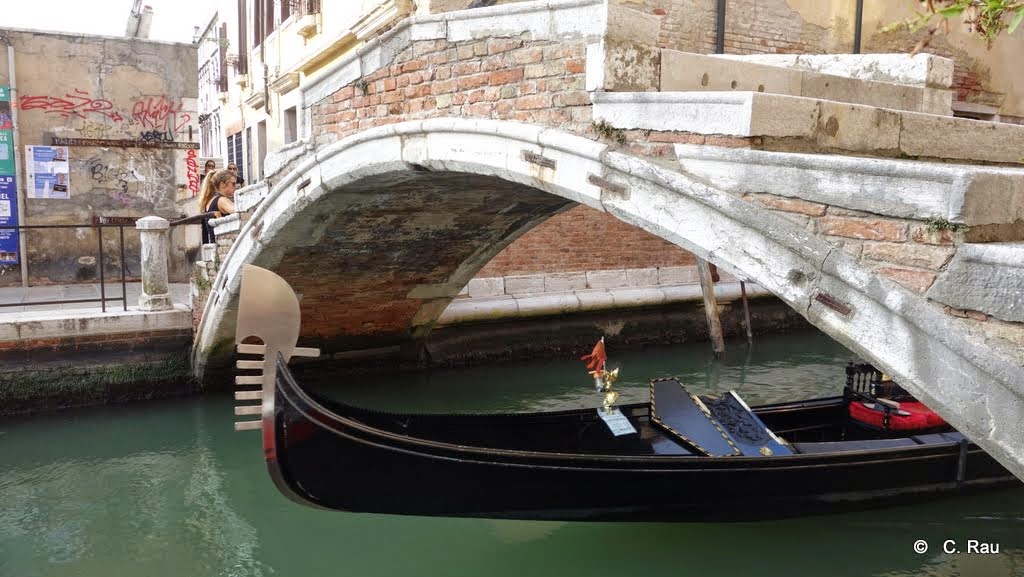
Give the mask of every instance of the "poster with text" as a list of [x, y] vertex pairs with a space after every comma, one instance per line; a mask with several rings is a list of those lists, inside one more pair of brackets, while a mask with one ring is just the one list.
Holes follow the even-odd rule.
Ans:
[[17, 226], [18, 222], [17, 197], [15, 177], [11, 176], [0, 176], [0, 265], [18, 263], [19, 232], [15, 229], [4, 229], [3, 226]]
[[7, 176], [15, 176], [13, 139], [13, 125], [11, 109], [9, 86], [0, 86], [0, 175]]
[[28, 198], [43, 199], [70, 199], [68, 148], [63, 146], [26, 146], [26, 161], [28, 177]]

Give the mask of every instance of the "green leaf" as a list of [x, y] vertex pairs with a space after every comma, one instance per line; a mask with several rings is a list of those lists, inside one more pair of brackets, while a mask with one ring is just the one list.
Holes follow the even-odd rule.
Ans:
[[1015, 30], [1021, 23], [1024, 19], [1024, 8], [1020, 8], [1016, 13], [1010, 24], [1008, 28], [1008, 34], [1012, 34]]
[[938, 14], [945, 18], [949, 18], [961, 15], [965, 8], [965, 6], [957, 6], [955, 5], [950, 7], [942, 9], [937, 11]]

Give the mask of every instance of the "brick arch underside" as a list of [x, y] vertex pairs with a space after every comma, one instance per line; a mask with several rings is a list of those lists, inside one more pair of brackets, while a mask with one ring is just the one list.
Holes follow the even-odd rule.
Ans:
[[470, 278], [502, 249], [537, 224], [578, 203], [520, 184], [495, 177], [447, 172], [410, 172], [402, 174], [368, 178], [327, 194], [306, 214], [296, 214], [295, 219], [327, 219], [321, 236], [315, 245], [286, 247], [274, 269], [301, 295], [303, 342], [330, 352], [402, 348], [402, 357], [417, 357], [421, 352], [419, 345], [435, 319]]

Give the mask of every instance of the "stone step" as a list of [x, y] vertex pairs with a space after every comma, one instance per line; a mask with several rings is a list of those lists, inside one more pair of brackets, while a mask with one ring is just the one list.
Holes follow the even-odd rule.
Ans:
[[597, 92], [592, 93], [594, 122], [604, 122], [615, 129], [632, 130], [675, 131], [696, 134], [759, 138], [757, 145], [770, 149], [800, 150], [816, 152], [852, 152], [864, 155], [893, 156], [1010, 164], [1024, 164], [1024, 126], [889, 109], [795, 96], [746, 91], [716, 92]]
[[699, 145], [677, 144], [674, 152], [683, 171], [723, 190], [735, 193], [761, 192], [893, 217], [923, 220], [936, 218], [971, 226], [1013, 223], [1024, 218], [1024, 169], [821, 154], [804, 154]]
[[766, 64], [737, 59], [675, 51], [666, 49], [661, 51], [660, 92], [707, 91], [747, 91], [804, 97], [872, 106], [880, 108], [952, 116], [952, 90], [861, 78]]
[[735, 55], [717, 54], [712, 57], [732, 60], [865, 80], [942, 89], [949, 89], [953, 84], [954, 60], [926, 53], [920, 53], [913, 56], [906, 54], [765, 54]]

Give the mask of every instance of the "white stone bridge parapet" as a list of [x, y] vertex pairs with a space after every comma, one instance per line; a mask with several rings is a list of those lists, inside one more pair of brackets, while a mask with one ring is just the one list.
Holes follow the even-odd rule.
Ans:
[[[196, 339], [194, 358], [199, 375], [224, 364], [232, 341], [241, 266], [249, 262], [277, 271], [302, 295], [304, 341], [331, 354], [386, 354], [414, 360], [422, 354], [424, 339], [452, 300], [496, 253], [537, 224], [579, 202], [660, 236], [773, 293], [826, 333], [886, 371], [1024, 479], [1024, 324], [1020, 319], [1024, 225], [1021, 159], [1024, 128], [863, 104], [757, 91], [658, 93], [666, 75], [664, 51], [642, 42], [645, 16], [605, 2], [550, 0], [452, 13], [402, 23], [304, 87], [308, 137], [280, 154], [265, 187], [251, 187], [238, 201], [252, 213], [225, 255]], [[943, 90], [937, 63], [918, 65], [929, 89]], [[631, 73], [616, 67], [628, 55], [636, 65]]]

